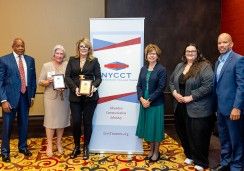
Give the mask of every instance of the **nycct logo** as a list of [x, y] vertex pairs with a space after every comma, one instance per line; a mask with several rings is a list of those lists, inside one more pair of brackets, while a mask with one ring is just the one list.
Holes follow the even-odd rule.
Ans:
[[102, 79], [130, 79], [132, 73], [128, 72], [122, 72], [123, 69], [129, 68], [129, 65], [124, 63], [118, 62], [113, 62], [111, 63], [105, 64], [104, 67], [108, 69], [115, 71], [113, 72], [102, 72]]

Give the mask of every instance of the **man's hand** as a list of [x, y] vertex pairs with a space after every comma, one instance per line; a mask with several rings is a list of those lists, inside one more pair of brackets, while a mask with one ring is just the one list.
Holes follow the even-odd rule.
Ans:
[[230, 120], [239, 120], [240, 118], [240, 113], [241, 113], [240, 109], [234, 108], [233, 108], [230, 115]]
[[8, 101], [6, 101], [2, 103], [2, 108], [5, 113], [7, 113], [11, 112], [12, 107], [11, 106]]
[[31, 98], [30, 108], [31, 107], [34, 105], [34, 98]]

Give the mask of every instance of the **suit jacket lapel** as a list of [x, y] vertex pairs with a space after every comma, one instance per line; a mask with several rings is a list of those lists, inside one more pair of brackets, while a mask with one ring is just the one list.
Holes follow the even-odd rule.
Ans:
[[214, 85], [216, 85], [217, 81], [217, 69], [219, 64], [219, 60], [217, 60], [215, 64], [214, 71]]
[[24, 77], [27, 77], [27, 87], [29, 84], [29, 79], [28, 75], [30, 75], [29, 71], [30, 72], [31, 65], [30, 67], [30, 62], [26, 56], [24, 54], [24, 58], [26, 63], [27, 71], [27, 75]]
[[233, 55], [234, 54], [230, 53], [230, 57], [226, 60], [222, 68], [219, 76], [219, 80], [218, 81], [220, 80], [223, 74], [227, 67], [230, 63], [233, 57]]
[[180, 66], [175, 77], [177, 83], [175, 85], [176, 90], [179, 91], [179, 78], [182, 73], [183, 73], [185, 66], [185, 64], [184, 64]]
[[14, 70], [16, 73], [16, 75], [20, 77], [18, 66], [18, 65], [14, 56], [13, 53], [11, 54], [10, 63], [13, 64], [14, 68]]

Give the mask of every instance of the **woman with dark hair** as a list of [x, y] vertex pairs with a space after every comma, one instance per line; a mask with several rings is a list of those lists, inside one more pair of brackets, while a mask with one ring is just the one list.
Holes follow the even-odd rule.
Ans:
[[137, 85], [137, 91], [138, 99], [140, 102], [140, 110], [136, 134], [138, 137], [143, 138], [150, 143], [150, 152], [146, 158], [153, 162], [157, 162], [160, 158], [160, 154], [159, 149], [160, 143], [164, 138], [164, 90], [166, 86], [166, 69], [159, 63], [161, 52], [160, 48], [154, 44], [149, 44], [145, 49], [145, 55], [146, 65], [142, 67], [140, 73]]
[[186, 158], [184, 162], [187, 164], [195, 164], [195, 169], [200, 171], [208, 167], [208, 154], [211, 134], [213, 126], [213, 111], [212, 100], [213, 78], [213, 71], [209, 61], [204, 58], [195, 44], [191, 43], [186, 46], [182, 60], [182, 62], [177, 65], [170, 78], [170, 82], [169, 84], [171, 92], [175, 100], [174, 106], [175, 118], [175, 124], [176, 130], [182, 144]]
[[[97, 89], [101, 82], [102, 81], [101, 76], [100, 63], [99, 65], [98, 59], [93, 56], [93, 52], [91, 44], [89, 40], [85, 38], [83, 38], [77, 42], [76, 46], [76, 50], [77, 54], [73, 57], [70, 57], [66, 70], [65, 77], [65, 81], [67, 85], [70, 90], [70, 98], [69, 96], [72, 120], [73, 130], [73, 134], [74, 142], [75, 146], [73, 151], [70, 156], [72, 159], [77, 157], [81, 153], [80, 148], [81, 125], [83, 124], [84, 128], [84, 138], [83, 155], [83, 159], [86, 160], [89, 158], [89, 150], [88, 148], [91, 136], [92, 130], [92, 121], [94, 112], [97, 105], [97, 102], [99, 98], [98, 94]], [[91, 93], [87, 95], [81, 94], [79, 88], [81, 75], [84, 79], [92, 81], [92, 86]]]

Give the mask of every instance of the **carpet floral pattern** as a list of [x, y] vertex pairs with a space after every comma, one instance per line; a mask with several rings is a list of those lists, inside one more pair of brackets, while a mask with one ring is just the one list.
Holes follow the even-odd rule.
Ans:
[[161, 152], [160, 160], [154, 163], [144, 160], [145, 157], [149, 151], [149, 145], [145, 142], [143, 143], [144, 153], [143, 155], [135, 155], [113, 154], [90, 154], [89, 160], [82, 160], [82, 154], [75, 159], [70, 159], [69, 156], [73, 148], [73, 144], [72, 137], [64, 137], [63, 140], [64, 154], [60, 155], [55, 148], [54, 144], [54, 155], [51, 157], [47, 157], [45, 153], [46, 147], [46, 138], [34, 138], [28, 139], [28, 146], [31, 151], [33, 155], [30, 157], [26, 157], [18, 152], [17, 148], [18, 144], [18, 140], [15, 139], [11, 140], [11, 151], [10, 155], [11, 159], [11, 163], [5, 163], [0, 160], [0, 170], [19, 171], [17, 170], [42, 171], [76, 171], [80, 170], [87, 171], [189, 171], [194, 171], [194, 165], [185, 165], [183, 161], [185, 157], [183, 153], [182, 148], [179, 144], [167, 135], [166, 136], [165, 140], [161, 143], [160, 148], [160, 154]]

